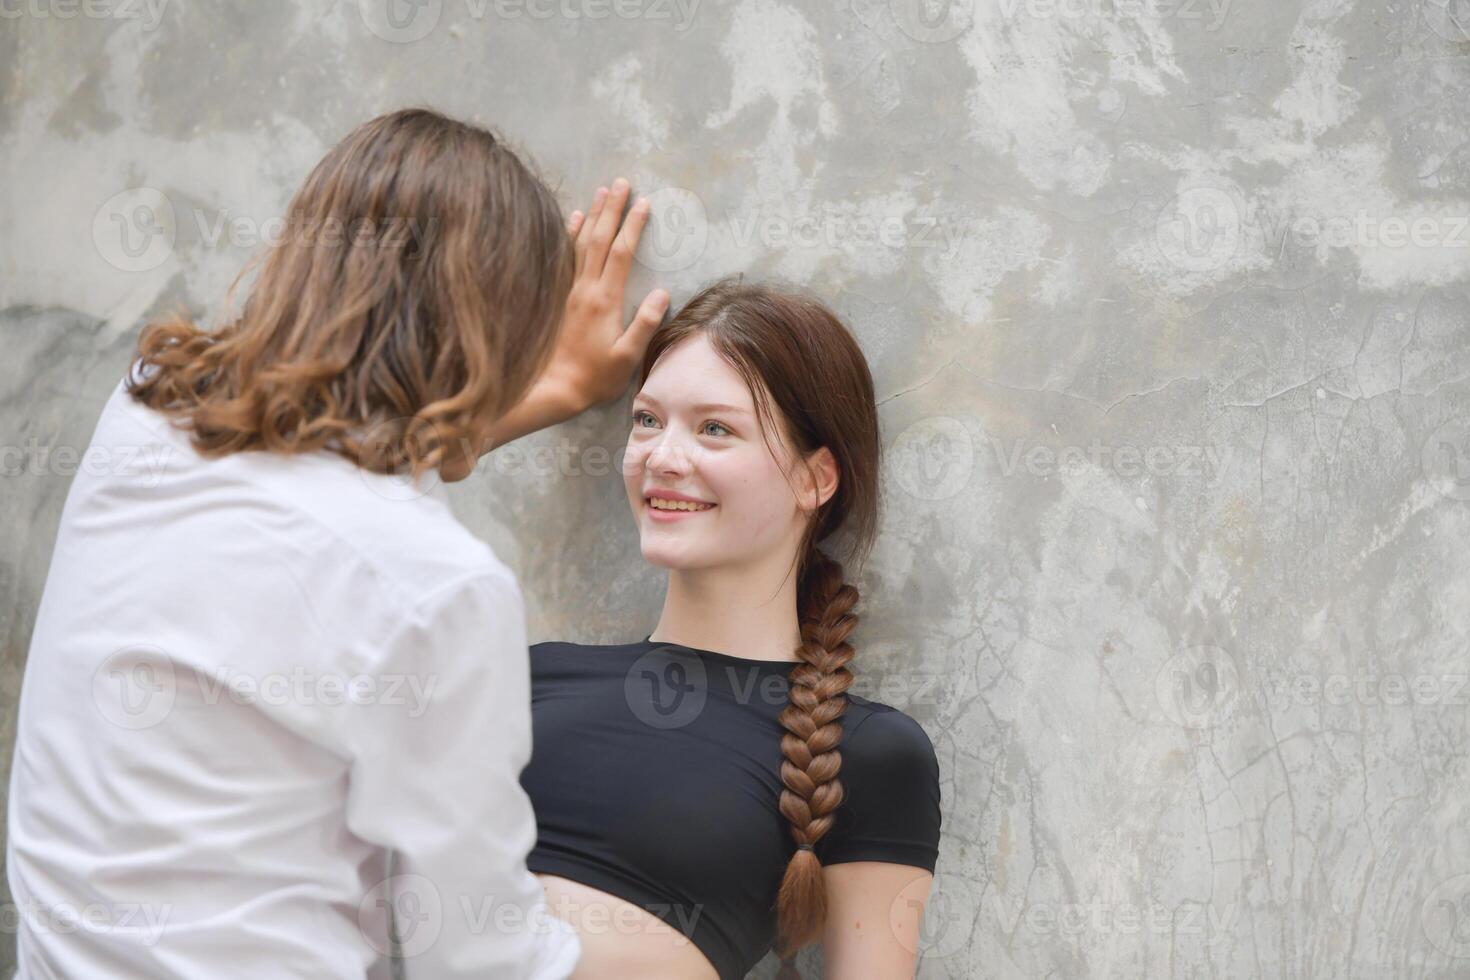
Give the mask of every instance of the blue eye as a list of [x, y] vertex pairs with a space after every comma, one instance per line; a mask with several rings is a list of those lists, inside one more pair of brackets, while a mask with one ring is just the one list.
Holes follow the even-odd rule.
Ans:
[[[650, 426], [640, 425], [640, 421], [645, 418], [653, 419], [653, 415], [645, 410], [636, 410], [630, 415], [634, 428], [646, 428]], [[726, 426], [714, 420], [709, 420], [705, 423], [702, 431], [708, 432], [711, 425], [719, 430], [715, 435], [734, 435], [733, 431]]]

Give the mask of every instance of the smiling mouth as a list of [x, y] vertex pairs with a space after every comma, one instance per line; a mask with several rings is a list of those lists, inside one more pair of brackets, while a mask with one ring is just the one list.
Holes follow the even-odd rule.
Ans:
[[690, 513], [712, 509], [717, 505], [711, 504], [671, 500], [665, 498], [649, 497], [644, 499], [647, 506], [651, 509], [663, 512], [677, 513], [681, 512]]

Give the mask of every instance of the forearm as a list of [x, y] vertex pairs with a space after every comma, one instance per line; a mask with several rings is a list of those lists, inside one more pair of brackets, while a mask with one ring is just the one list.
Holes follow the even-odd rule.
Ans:
[[544, 379], [537, 382], [524, 398], [492, 426], [489, 451], [532, 433], [568, 420], [579, 414], [588, 406], [579, 401], [569, 387]]

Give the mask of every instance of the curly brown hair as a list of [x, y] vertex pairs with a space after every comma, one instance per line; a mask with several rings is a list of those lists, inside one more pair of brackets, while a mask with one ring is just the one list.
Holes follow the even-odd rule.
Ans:
[[[799, 949], [819, 939], [828, 909], [821, 864], [814, 851], [799, 845], [814, 845], [831, 827], [844, 794], [840, 779], [842, 720], [853, 675], [848, 667], [856, 652], [848, 639], [857, 625], [858, 590], [846, 580], [843, 563], [862, 559], [872, 546], [878, 523], [881, 442], [873, 381], [863, 350], [839, 318], [820, 302], [799, 293], [728, 277], [704, 288], [652, 336], [638, 379], [641, 388], [661, 354], [692, 335], [702, 334], [748, 384], [762, 421], [763, 438], [780, 431], [800, 460], [824, 446], [832, 452], [838, 468], [837, 489], [809, 521], [796, 555], [801, 643], [796, 652], [802, 662], [790, 671], [789, 703], [782, 711], [781, 814], [788, 820], [796, 848], [786, 867], [776, 900], [777, 948], [783, 962], [779, 977], [800, 977], [793, 961]], [[840, 561], [817, 546], [836, 537], [845, 538]]]
[[250, 260], [230, 287], [225, 304], [257, 264], [260, 273], [240, 314], [217, 332], [206, 332], [184, 313], [147, 325], [138, 341], [138, 377], [128, 376], [133, 398], [170, 416], [203, 455], [215, 457], [246, 450], [298, 453], [326, 448], [373, 472], [412, 474], [471, 463], [488, 444], [490, 425], [523, 397], [550, 358], [574, 270], [574, 254], [558, 202], [550, 189], [495, 132], [416, 107], [376, 117], [352, 130], [316, 165], [289, 203], [281, 238]]

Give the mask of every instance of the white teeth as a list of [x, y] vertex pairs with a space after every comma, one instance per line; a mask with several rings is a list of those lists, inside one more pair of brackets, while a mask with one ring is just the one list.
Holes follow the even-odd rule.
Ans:
[[666, 510], [673, 510], [696, 511], [709, 509], [714, 505], [684, 501], [679, 501], [662, 498], [650, 497], [648, 501], [649, 505], [655, 509]]

